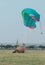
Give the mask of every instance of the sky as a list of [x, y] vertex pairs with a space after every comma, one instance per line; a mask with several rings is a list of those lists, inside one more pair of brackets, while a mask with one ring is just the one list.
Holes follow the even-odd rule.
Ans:
[[[19, 43], [28, 43], [33, 44], [31, 43], [36, 44], [34, 43], [39, 44], [45, 44], [45, 0], [17, 0], [19, 1], [15, 0], [0, 0], [0, 42], [3, 43], [7, 43], [5, 42], [10, 43], [15, 43], [18, 39]], [[37, 27], [33, 30], [30, 29], [25, 26], [24, 26], [21, 12], [24, 8], [32, 8], [36, 10], [40, 15], [40, 22], [38, 22], [36, 23]], [[41, 21], [41, 25], [43, 33], [44, 34], [40, 34], [41, 32], [40, 27], [40, 23]]]

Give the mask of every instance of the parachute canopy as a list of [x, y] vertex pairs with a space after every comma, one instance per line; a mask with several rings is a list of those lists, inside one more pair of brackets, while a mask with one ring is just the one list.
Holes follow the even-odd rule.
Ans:
[[26, 8], [22, 10], [22, 14], [24, 22], [24, 25], [32, 29], [36, 28], [36, 22], [39, 21], [40, 21], [40, 17], [39, 13], [37, 13], [34, 9], [28, 8]]

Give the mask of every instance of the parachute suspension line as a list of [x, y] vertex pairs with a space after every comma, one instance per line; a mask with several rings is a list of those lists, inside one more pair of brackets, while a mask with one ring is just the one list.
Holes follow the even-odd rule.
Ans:
[[41, 20], [40, 22], [40, 29], [42, 35], [43, 33], [41, 24]]
[[26, 30], [26, 43], [28, 43], [28, 30]]
[[[29, 32], [28, 34], [28, 29], [26, 29], [26, 33], [27, 31], [26, 36], [27, 37], [26, 40], [28, 44], [28, 38]], [[32, 23], [32, 18], [30, 20]]]

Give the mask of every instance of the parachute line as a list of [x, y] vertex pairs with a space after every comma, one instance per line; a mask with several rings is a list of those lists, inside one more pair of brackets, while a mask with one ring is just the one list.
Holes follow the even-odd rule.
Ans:
[[43, 33], [41, 24], [41, 20], [40, 22], [40, 29], [42, 35]]

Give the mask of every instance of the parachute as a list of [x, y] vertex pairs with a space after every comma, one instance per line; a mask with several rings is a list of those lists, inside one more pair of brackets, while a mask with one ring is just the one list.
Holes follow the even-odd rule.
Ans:
[[29, 8], [24, 8], [26, 9], [23, 9], [21, 13], [22, 13], [22, 15], [24, 23], [25, 26], [31, 28], [32, 29], [36, 28], [36, 22], [39, 21], [40, 21], [40, 14], [38, 13], [33, 9]]

